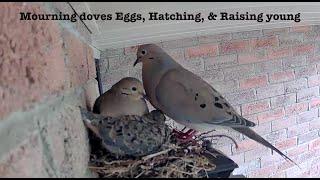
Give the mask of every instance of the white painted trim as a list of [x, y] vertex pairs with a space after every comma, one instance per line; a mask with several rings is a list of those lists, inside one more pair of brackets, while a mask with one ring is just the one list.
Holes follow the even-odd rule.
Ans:
[[93, 46], [91, 44], [90, 46], [93, 50], [93, 57], [96, 59], [100, 59], [101, 55], [101, 51]]
[[[257, 14], [261, 12], [265, 13], [301, 13], [302, 23], [295, 23], [291, 21], [281, 21], [266, 23], [261, 23], [254, 21], [214, 21], [203, 23], [197, 23], [190, 21], [165, 21], [160, 23], [132, 24], [128, 23], [123, 25], [110, 22], [103, 22], [99, 21], [95, 22], [99, 30], [92, 34], [92, 44], [100, 50], [108, 48], [114, 48], [125, 47], [140, 44], [164, 41], [195, 36], [231, 32], [246, 31], [295, 26], [320, 24], [320, 3], [300, 2], [288, 3], [283, 2], [281, 3], [271, 2], [269, 3], [203, 3], [207, 6], [201, 6], [202, 2], [197, 4], [193, 3], [184, 3], [183, 7], [178, 3], [171, 3], [167, 10], [183, 12], [181, 9], [185, 9], [189, 12], [200, 12], [206, 15], [211, 11], [218, 12], [224, 11], [231, 12], [244, 12], [248, 11]], [[148, 12], [147, 8], [153, 7], [151, 3], [138, 4], [134, 3], [88, 3], [91, 9], [91, 12], [100, 12], [109, 13], [113, 11], [136, 12]], [[152, 8], [153, 12], [156, 8], [158, 12], [165, 11], [163, 3], [162, 4], [158, 3], [161, 7], [157, 9], [157, 7]], [[138, 7], [140, 6], [145, 7], [145, 8]]]
[[[85, 2], [78, 3], [74, 2], [69, 2], [71, 3], [73, 7], [80, 16], [83, 12], [84, 12], [88, 14], [88, 13], [92, 14], [91, 10], [88, 4]], [[92, 33], [97, 34], [101, 33], [98, 25], [95, 20], [89, 20], [91, 21], [86, 20], [88, 21], [83, 21], [88, 27], [92, 32]]]

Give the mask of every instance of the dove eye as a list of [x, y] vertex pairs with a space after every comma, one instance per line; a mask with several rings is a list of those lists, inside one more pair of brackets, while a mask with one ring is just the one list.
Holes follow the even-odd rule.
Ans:
[[201, 108], [205, 108], [206, 106], [206, 104], [201, 104], [200, 106]]
[[138, 89], [136, 87], [132, 87], [132, 90], [135, 91]]
[[144, 50], [142, 50], [141, 53], [142, 55], [146, 55], [147, 52]]

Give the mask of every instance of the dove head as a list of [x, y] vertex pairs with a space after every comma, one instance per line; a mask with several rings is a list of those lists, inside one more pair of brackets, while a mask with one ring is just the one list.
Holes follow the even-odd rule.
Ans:
[[131, 77], [127, 77], [120, 80], [120, 81], [113, 85], [111, 89], [121, 94], [122, 95], [128, 96], [129, 98], [140, 99], [145, 98], [145, 95], [143, 85], [141, 81], [135, 78]]
[[160, 59], [161, 55], [165, 53], [160, 47], [154, 44], [146, 44], [139, 46], [139, 47], [137, 51], [137, 59], [134, 64], [134, 66], [140, 62], [145, 63], [153, 61], [157, 59]]

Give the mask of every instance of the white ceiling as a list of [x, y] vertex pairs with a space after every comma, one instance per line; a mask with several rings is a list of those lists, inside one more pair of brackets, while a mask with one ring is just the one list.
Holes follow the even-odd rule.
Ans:
[[256, 21], [206, 21], [203, 23], [196, 23], [193, 21], [155, 21], [135, 22], [135, 23], [111, 20], [112, 21], [84, 21], [92, 32], [93, 45], [100, 50], [108, 48], [124, 47], [138, 44], [154, 42], [206, 34], [211, 34], [225, 32], [229, 32], [267, 28], [279, 27], [296, 25], [315, 24], [320, 24], [320, 2], [228, 2], [203, 2], [199, 3], [195, 2], [109, 2], [72, 2], [72, 4], [79, 14], [83, 12], [97, 14], [113, 14], [114, 19], [115, 12], [132, 13], [141, 13], [147, 20], [149, 12], [155, 11], [161, 13], [170, 13], [181, 12], [196, 13], [201, 12], [203, 17], [207, 17], [211, 11], [218, 14], [224, 11], [230, 13], [238, 12], [243, 13], [247, 12], [256, 14], [263, 13], [265, 14], [270, 13], [301, 13], [301, 23], [296, 23], [292, 21], [286, 21], [264, 22], [260, 23]]

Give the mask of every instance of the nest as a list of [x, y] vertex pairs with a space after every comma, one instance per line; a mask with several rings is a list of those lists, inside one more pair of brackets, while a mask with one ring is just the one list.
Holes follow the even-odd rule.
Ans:
[[98, 141], [91, 138], [92, 149], [90, 157], [89, 168], [100, 177], [105, 178], [135, 178], [142, 177], [149, 178], [147, 177], [172, 178], [201, 178], [208, 177], [217, 167], [214, 163], [213, 159], [218, 155], [222, 155], [215, 153], [218, 151], [212, 151], [210, 140], [203, 140], [203, 137], [193, 141], [185, 143], [180, 142], [172, 136], [169, 142], [164, 145], [158, 152], [138, 158], [130, 157], [116, 157], [102, 148]]

